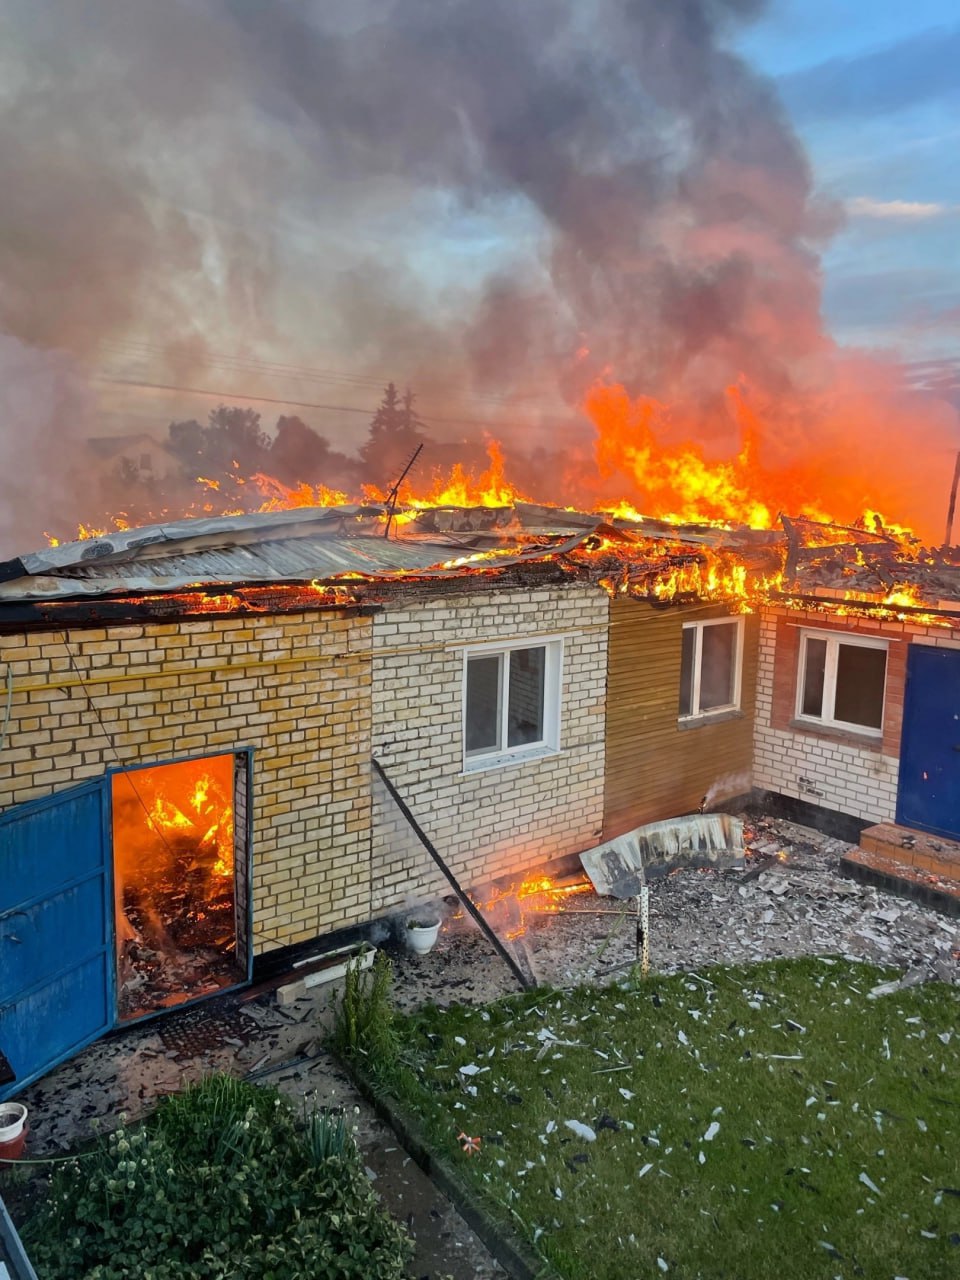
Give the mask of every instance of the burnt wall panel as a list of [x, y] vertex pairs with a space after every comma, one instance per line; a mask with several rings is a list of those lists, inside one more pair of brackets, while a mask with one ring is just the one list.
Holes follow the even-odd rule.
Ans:
[[750, 791], [758, 632], [756, 616], [744, 615], [740, 711], [683, 724], [678, 719], [682, 624], [731, 615], [728, 606], [712, 604], [662, 608], [622, 597], [612, 602], [608, 660], [604, 811], [604, 839], [609, 839], [633, 827], [695, 810], [712, 787], [717, 791], [711, 802]]

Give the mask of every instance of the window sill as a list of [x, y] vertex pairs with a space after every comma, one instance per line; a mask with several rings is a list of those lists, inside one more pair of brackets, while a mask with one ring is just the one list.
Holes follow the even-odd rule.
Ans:
[[546, 744], [542, 744], [525, 749], [479, 757], [465, 761], [459, 776], [463, 777], [502, 768], [506, 768], [541, 760], [561, 754], [558, 748]]
[[746, 718], [743, 710], [739, 708], [726, 708], [693, 716], [679, 717], [677, 723], [678, 729], [682, 731], [699, 728], [708, 725]]
[[827, 724], [816, 724], [809, 721], [795, 718], [788, 722], [787, 728], [793, 731], [819, 738], [825, 738], [881, 753], [883, 746], [883, 738], [882, 733], [859, 732]]

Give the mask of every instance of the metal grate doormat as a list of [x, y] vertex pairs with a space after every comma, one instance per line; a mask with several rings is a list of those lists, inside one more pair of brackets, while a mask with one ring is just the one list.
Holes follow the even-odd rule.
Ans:
[[199, 1009], [166, 1019], [159, 1030], [160, 1039], [166, 1048], [182, 1059], [200, 1056], [209, 1051], [227, 1046], [236, 1047], [247, 1044], [258, 1029], [255, 1021], [239, 1010], [220, 1012], [212, 1014]]

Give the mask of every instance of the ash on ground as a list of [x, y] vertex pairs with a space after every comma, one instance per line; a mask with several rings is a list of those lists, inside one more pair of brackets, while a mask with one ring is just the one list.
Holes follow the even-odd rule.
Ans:
[[[904, 971], [903, 981], [960, 981], [960, 923], [918, 903], [841, 876], [840, 857], [854, 846], [782, 819], [746, 818], [746, 867], [725, 871], [679, 869], [649, 885], [650, 972], [670, 973], [713, 965], [742, 964], [784, 957], [830, 955], [894, 966]], [[636, 907], [589, 891], [569, 897], [557, 912], [525, 914], [523, 932], [516, 942], [539, 983], [560, 987], [613, 981], [625, 977], [637, 960]], [[480, 932], [465, 922], [453, 920], [446, 923], [435, 951], [421, 958], [395, 951], [395, 994], [400, 1007], [411, 1010], [429, 999], [442, 1004], [457, 1001], [486, 1002], [520, 986]]]

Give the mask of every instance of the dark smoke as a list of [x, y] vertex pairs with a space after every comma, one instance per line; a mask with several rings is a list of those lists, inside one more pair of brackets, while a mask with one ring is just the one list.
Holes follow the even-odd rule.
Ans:
[[520, 200], [544, 228], [543, 253], [510, 286], [496, 277], [463, 334], [465, 353], [484, 382], [502, 387], [503, 365], [487, 355], [506, 343], [514, 308], [523, 321], [534, 302], [558, 355], [583, 342], [593, 354], [582, 375], [610, 364], [635, 389], [670, 395], [696, 374], [696, 362], [709, 352], [731, 378], [739, 372], [779, 391], [793, 382], [792, 368], [822, 342], [814, 247], [835, 226], [835, 215], [814, 200], [809, 166], [769, 86], [718, 42], [731, 21], [757, 13], [760, 4], [602, 0], [581, 4], [536, 0], [446, 4], [440, 21], [435, 0], [400, 0], [377, 8], [379, 21], [348, 31], [317, 25], [328, 6], [280, 8], [236, 3], [231, 9], [259, 56], [276, 111], [295, 110], [312, 124], [320, 161], [351, 181], [389, 175], [398, 181], [453, 191], [465, 207], [488, 210]]
[[[599, 373], [674, 405], [676, 433], [698, 435], [720, 451], [734, 431], [725, 388], [744, 377], [760, 412], [776, 407], [768, 463], [813, 450], [843, 454], [842, 406], [862, 382], [821, 328], [818, 251], [838, 224], [837, 211], [816, 198], [808, 163], [773, 91], [725, 44], [733, 30], [763, 8], [757, 0], [317, 0], [63, 0], [45, 5], [9, 0], [0, 135], [0, 329], [35, 353], [66, 352], [89, 375], [101, 368], [112, 343], [134, 336], [149, 343], [163, 378], [188, 382], [203, 375], [211, 351], [322, 365], [413, 385], [425, 418], [501, 418], [508, 450], [532, 452], [578, 419], [585, 448], [593, 432], [577, 415], [583, 391]], [[906, 446], [898, 414], [876, 419], [872, 449], [895, 473]], [[474, 235], [469, 252], [433, 254], [466, 226]], [[31, 472], [40, 491], [51, 460], [39, 452]], [[256, 395], [259, 374], [248, 369], [243, 388]], [[900, 395], [899, 375], [887, 369], [883, 383]], [[0, 524], [4, 542], [21, 511]], [[463, 435], [455, 424], [433, 434]]]

